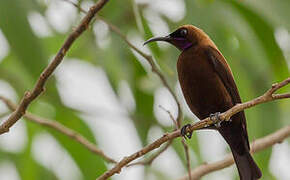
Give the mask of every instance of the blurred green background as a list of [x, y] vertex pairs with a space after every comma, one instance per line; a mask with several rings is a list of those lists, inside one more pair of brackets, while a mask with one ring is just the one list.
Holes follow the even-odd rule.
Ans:
[[[75, 42], [55, 74], [48, 82], [45, 93], [30, 105], [29, 111], [38, 115], [55, 120], [75, 130], [93, 142], [107, 154], [117, 160], [139, 149], [173, 128], [172, 123], [167, 113], [158, 106], [160, 105], [169, 110], [176, 116], [176, 104], [157, 76], [152, 73], [147, 62], [137, 54], [117, 35], [109, 30], [108, 26], [97, 18], [85, 33]], [[233, 71], [238, 88], [244, 102], [262, 94], [274, 83], [289, 77], [290, 53], [290, 0], [277, 1], [267, 0], [262, 1], [206, 0], [117, 0], [112, 0], [101, 10], [100, 15], [118, 27], [132, 43], [145, 52], [152, 55], [182, 102], [185, 118], [184, 123], [195, 120], [184, 102], [177, 80], [176, 61], [180, 52], [173, 47], [163, 44], [152, 44], [148, 47], [141, 46], [145, 39], [158, 35], [165, 35], [184, 24], [192, 24], [201, 28], [211, 37], [228, 61]], [[73, 28], [78, 25], [84, 14], [69, 3], [62, 0], [0, 0], [0, 93], [18, 103], [25, 90], [31, 89], [45, 66], [49, 63]], [[8, 134], [0, 135], [0, 179], [21, 179], [25, 180], [38, 179], [94, 179], [112, 166], [74, 141], [55, 131], [21, 119]], [[152, 166], [124, 168], [120, 174], [111, 179], [177, 179], [186, 174], [186, 162], [183, 148], [179, 140], [175, 140], [172, 146], [154, 162]], [[290, 101], [284, 100], [257, 106], [246, 111], [250, 141], [266, 135], [288, 124], [290, 113], [289, 107]], [[195, 132], [193, 139], [186, 142], [190, 145], [191, 165], [194, 167], [204, 162], [210, 162], [222, 159], [229, 149], [217, 133], [210, 131]], [[290, 159], [289, 141], [253, 155], [263, 173], [263, 180], [289, 179]], [[231, 167], [204, 177], [204, 179], [238, 179], [236, 168]], [[87, 10], [95, 1], [74, 0], [78, 5]], [[8, 109], [1, 102], [0, 115], [2, 120], [7, 118]], [[289, 91], [290, 87], [285, 87], [281, 92]]]

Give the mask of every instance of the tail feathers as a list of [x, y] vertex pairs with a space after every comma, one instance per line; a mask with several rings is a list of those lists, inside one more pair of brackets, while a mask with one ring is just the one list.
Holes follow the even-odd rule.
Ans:
[[254, 161], [249, 152], [246, 153], [242, 155], [240, 155], [237, 153], [233, 151], [234, 160], [235, 160], [238, 170], [240, 176], [240, 180], [256, 180], [260, 178], [261, 178], [262, 174], [259, 168]]

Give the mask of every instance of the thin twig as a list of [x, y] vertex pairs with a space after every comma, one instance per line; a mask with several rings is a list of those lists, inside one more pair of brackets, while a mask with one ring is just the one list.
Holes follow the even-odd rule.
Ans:
[[[188, 176], [189, 180], [191, 180], [191, 173], [190, 175], [191, 167], [190, 158], [188, 145], [186, 143], [183, 137], [181, 140], [181, 144], [182, 143], [185, 153], [186, 161], [186, 165], [188, 173]], [[176, 120], [174, 118], [171, 112], [163, 107], [164, 106], [159, 105], [159, 107], [165, 111], [166, 112], [167, 112], [170, 118], [173, 122], [175, 125], [175, 130], [178, 129], [180, 129], [180, 127]], [[172, 142], [171, 140], [170, 142]]]
[[[290, 98], [290, 93], [283, 94], [283, 96], [282, 96], [278, 94], [272, 94], [274, 93], [279, 89], [285, 86], [290, 83], [290, 78], [287, 79], [279, 83], [272, 85], [272, 88], [269, 90], [264, 94], [263, 95], [252, 100], [244, 103], [237, 104], [233, 107], [220, 115], [219, 117], [220, 121], [226, 121], [230, 119], [230, 117], [239, 112], [257, 105], [271, 101], [277, 100], [279, 99]], [[121, 169], [128, 164], [134, 160], [159, 147], [164, 143], [171, 140], [176, 138], [182, 136], [180, 130], [176, 130], [176, 131], [169, 133], [164, 134], [164, 135], [152, 143], [146, 146], [132, 155], [125, 157], [119, 162], [111, 169], [107, 171], [96, 180], [103, 180], [107, 179], [117, 173], [120, 173]], [[194, 124], [187, 128], [186, 127], [186, 132], [191, 132], [214, 124], [219, 120], [215, 118], [217, 117], [208, 117]]]
[[161, 105], [159, 105], [159, 109], [160, 108], [166, 112], [169, 116], [176, 128], [176, 129], [174, 130], [179, 129], [178, 126], [177, 122], [170, 111], [166, 109]]
[[[162, 146], [158, 151], [147, 159], [139, 161], [139, 162], [132, 163], [127, 165], [126, 167], [129, 167], [137, 165], [151, 165], [154, 160], [162, 153], [172, 144], [173, 140], [171, 140], [167, 142], [166, 145]], [[187, 145], [184, 140], [183, 138], [181, 141], [185, 151], [185, 154], [187, 162], [187, 168], [189, 173], [189, 177], [191, 177], [190, 174], [190, 170], [191, 170], [190, 166], [190, 162], [189, 149]], [[175, 125], [175, 130], [179, 129], [176, 121], [173, 116], [171, 112], [163, 107], [164, 106], [159, 105], [159, 107], [167, 113]]]
[[183, 139], [181, 141], [183, 145], [185, 151], [186, 161], [187, 162], [186, 167], [187, 165], [188, 179], [191, 180], [192, 180], [191, 171], [191, 166], [190, 159], [189, 150], [188, 146], [185, 141], [183, 137]]
[[[255, 153], [261, 151], [278, 143], [281, 143], [282, 141], [290, 136], [290, 125], [287, 126], [279, 130], [264, 137], [256, 140], [251, 143], [251, 153]], [[234, 160], [232, 156], [232, 154], [228, 154], [224, 159], [213, 163], [208, 164], [206, 163], [199, 166], [195, 168], [191, 171], [191, 175], [193, 178], [193, 180], [198, 180], [205, 175], [210, 173], [230, 166], [234, 164]], [[180, 180], [188, 180], [187, 176], [185, 176], [179, 179]]]
[[137, 165], [151, 165], [154, 160], [161, 154], [168, 149], [171, 144], [172, 144], [172, 140], [169, 141], [163, 146], [158, 150], [160, 151], [158, 151], [147, 159], [137, 162], [133, 163], [127, 165], [127, 167], [129, 167]]
[[44, 87], [47, 80], [51, 75], [60, 63], [62, 62], [63, 58], [75, 40], [87, 29], [90, 22], [98, 11], [109, 1], [107, 0], [99, 0], [96, 4], [92, 6], [86, 15], [81, 22], [81, 24], [76, 28], [70, 34], [60, 49], [55, 57], [52, 61], [45, 69], [41, 74], [34, 87], [32, 91], [29, 91], [25, 92], [24, 96], [16, 110], [11, 114], [9, 118], [0, 125], [0, 134], [2, 134], [8, 132], [11, 126], [12, 126], [24, 115], [26, 110], [32, 101], [36, 99], [44, 90]]
[[[186, 165], [188, 173], [188, 176], [189, 180], [191, 180], [191, 173], [190, 175], [191, 168], [190, 157], [189, 150], [188, 146], [185, 141], [184, 139], [185, 138], [181, 139], [181, 142], [183, 146], [185, 153], [186, 161]], [[163, 107], [164, 106], [159, 105], [159, 107], [165, 111], [166, 112], [167, 112], [170, 118], [173, 122], [175, 125], [176, 129], [180, 129], [180, 127], [176, 120], [174, 118], [171, 112]], [[172, 142], [171, 140], [170, 142]]]
[[[189, 150], [188, 146], [185, 141], [183, 137], [181, 140], [181, 144], [182, 143], [185, 153], [186, 161], [186, 165], [188, 173], [188, 176], [189, 180], [191, 180], [191, 172], [190, 174], [191, 168], [190, 157]], [[173, 122], [175, 125], [175, 130], [178, 129], [180, 129], [180, 127], [176, 120], [174, 118], [171, 112], [163, 107], [164, 106], [159, 105], [159, 107], [165, 111], [166, 112], [167, 112], [170, 118]], [[170, 142], [172, 142], [171, 140]]]
[[[137, 165], [151, 165], [154, 160], [161, 154], [168, 149], [170, 145], [171, 145], [173, 141], [171, 139], [170, 141], [165, 144], [167, 145], [162, 146], [159, 150], [148, 158], [143, 160], [138, 161], [140, 162], [135, 162], [127, 165], [127, 167], [129, 167]], [[175, 126], [175, 129], [173, 130], [177, 130], [178, 128], [177, 122], [174, 118], [171, 112], [163, 107], [164, 106], [159, 105], [159, 109], [160, 108], [166, 112], [169, 116]]]
[[[92, 143], [83, 136], [77, 132], [67, 127], [56, 121], [51, 120], [41, 117], [40, 117], [28, 112], [26, 112], [26, 113], [23, 117], [32, 122], [48, 127], [57, 131], [69, 137], [79, 143], [92, 152], [102, 157], [108, 162], [112, 163], [116, 163], [117, 162], [105, 154], [104, 153], [103, 151], [97, 148], [95, 144]], [[15, 104], [8, 99], [2, 96], [0, 96], [0, 100], [2, 100], [12, 112], [13, 111], [18, 108], [17, 107]]]
[[82, 8], [77, 4], [70, 0], [61, 0], [66, 2], [69, 3], [74, 6], [79, 10], [84, 13], [87, 14], [87, 11]]

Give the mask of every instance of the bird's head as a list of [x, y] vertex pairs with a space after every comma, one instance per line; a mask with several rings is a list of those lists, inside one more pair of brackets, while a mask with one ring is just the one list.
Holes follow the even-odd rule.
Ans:
[[144, 45], [145, 45], [151, 42], [158, 41], [164, 41], [169, 43], [173, 45], [179, 49], [179, 50], [183, 51], [189, 48], [197, 45], [201, 43], [205, 40], [210, 40], [208, 36], [200, 29], [192, 25], [184, 25], [180, 27], [177, 30], [166, 36], [162, 37], [155, 37], [151, 38], [144, 43]]

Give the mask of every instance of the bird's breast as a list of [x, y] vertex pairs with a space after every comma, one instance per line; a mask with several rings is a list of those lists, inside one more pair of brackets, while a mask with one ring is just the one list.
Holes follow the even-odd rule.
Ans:
[[233, 106], [232, 100], [226, 88], [208, 60], [204, 53], [199, 51], [192, 52], [188, 52], [184, 51], [180, 56], [178, 60], [177, 67], [178, 75], [180, 84], [186, 101], [189, 107], [194, 114], [201, 119], [208, 117], [210, 113], [222, 112]]

